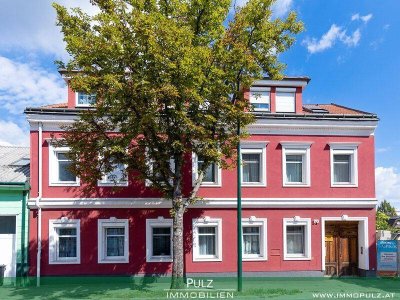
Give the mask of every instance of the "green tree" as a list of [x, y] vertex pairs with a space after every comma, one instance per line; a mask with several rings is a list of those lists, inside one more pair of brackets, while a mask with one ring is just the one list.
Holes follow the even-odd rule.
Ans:
[[381, 212], [388, 216], [388, 217], [397, 216], [396, 210], [395, 207], [393, 207], [389, 201], [385, 200], [383, 200], [378, 206], [377, 211], [380, 212]]
[[[237, 8], [230, 14], [231, 0], [91, 0], [92, 4], [99, 8], [100, 12], [92, 17], [78, 9], [68, 10], [60, 5], [53, 4], [71, 59], [65, 64], [59, 62], [59, 66], [67, 71], [73, 89], [97, 94], [96, 109], [84, 111], [73, 125], [68, 127], [63, 135], [66, 143], [70, 146], [74, 172], [89, 186], [95, 186], [102, 173], [112, 170], [113, 163], [123, 163], [141, 180], [150, 180], [154, 189], [158, 190], [164, 198], [172, 201], [173, 235], [173, 260], [172, 287], [180, 286], [184, 275], [183, 260], [183, 215], [190, 204], [195, 202], [204, 172], [211, 163], [216, 163], [225, 168], [233, 163], [236, 153], [235, 148], [240, 138], [244, 138], [247, 133], [236, 134], [238, 122], [243, 128], [254, 121], [249, 105], [243, 98], [242, 90], [265, 75], [281, 80], [285, 65], [278, 61], [278, 55], [288, 49], [294, 42], [294, 35], [302, 31], [303, 25], [292, 11], [285, 19], [272, 19], [271, 6], [275, 0], [250, 0], [241, 8]], [[198, 178], [193, 187], [184, 186], [183, 180], [184, 172], [183, 166], [189, 152], [201, 155], [204, 160]]]
[[377, 211], [376, 216], [376, 229], [379, 230], [391, 230], [391, 229], [388, 223], [389, 217], [384, 213], [380, 211]]

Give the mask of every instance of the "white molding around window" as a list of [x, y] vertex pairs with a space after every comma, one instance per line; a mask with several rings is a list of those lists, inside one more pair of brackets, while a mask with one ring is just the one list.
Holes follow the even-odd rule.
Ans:
[[[222, 185], [222, 171], [221, 167], [217, 164], [215, 164], [214, 170], [215, 174], [214, 175], [215, 181], [213, 182], [207, 182], [203, 180], [201, 184], [202, 187], [221, 187]], [[194, 153], [192, 153], [192, 187], [197, 179], [198, 175], [198, 155]]]
[[[297, 216], [291, 218], [283, 218], [283, 242], [284, 256], [284, 260], [311, 260], [311, 218], [301, 218]], [[287, 226], [303, 226], [304, 230], [303, 253], [301, 254], [293, 254], [287, 253]]]
[[74, 181], [60, 181], [59, 178], [59, 165], [58, 154], [64, 153], [68, 153], [70, 149], [69, 147], [56, 147], [50, 144], [49, 144], [48, 150], [49, 148], [49, 186], [79, 186], [80, 184], [80, 180], [77, 176]]
[[[331, 183], [331, 187], [358, 187], [358, 147], [360, 143], [348, 143], [332, 142], [329, 143], [330, 149], [330, 165]], [[334, 164], [335, 166], [334, 158], [335, 155], [340, 155], [349, 156], [349, 182], [335, 182]]]
[[[111, 264], [120, 263], [129, 263], [129, 219], [119, 219], [112, 217], [109, 219], [98, 219], [98, 263], [113, 263]], [[122, 235], [124, 242], [123, 255], [107, 255], [107, 238], [110, 237], [116, 238], [120, 238]], [[113, 233], [108, 236], [107, 229], [118, 229], [123, 228], [125, 233]]]
[[271, 107], [271, 103], [270, 105], [271, 100], [270, 91], [270, 87], [263, 87], [257, 86], [259, 87], [250, 87], [249, 96], [249, 100], [251, 104], [253, 104], [254, 111], [265, 111], [269, 112]]
[[[222, 261], [222, 219], [205, 217], [203, 218], [193, 219], [192, 221], [193, 231], [192, 229], [193, 235], [193, 262], [200, 261]], [[201, 254], [200, 243], [200, 236], [214, 236], [214, 242], [213, 240], [214, 250], [214, 254]], [[199, 232], [199, 228], [209, 228], [214, 228], [214, 233], [203, 233]]]
[[[242, 164], [242, 175], [241, 173], [242, 185], [244, 187], [267, 187], [267, 160], [266, 149], [268, 142], [266, 141], [246, 141], [240, 143], [241, 150], [242, 160], [241, 158]], [[260, 154], [260, 168], [259, 172], [260, 180], [257, 182], [244, 182], [243, 154]]]
[[[121, 186], [128, 186], [129, 184], [128, 174], [126, 173], [126, 180], [122, 180], [118, 181], [109, 180], [108, 175], [111, 173], [107, 173], [103, 175], [101, 180], [98, 181], [97, 185], [100, 186], [106, 187]], [[128, 172], [127, 171], [127, 165], [124, 165], [125, 172]], [[119, 166], [115, 166], [114, 169], [115, 169]]]
[[[167, 219], [160, 217], [156, 219], [146, 219], [146, 262], [172, 262], [173, 248], [173, 243], [172, 239], [173, 235], [173, 219]], [[153, 255], [153, 228], [170, 228], [170, 255]]]
[[89, 94], [81, 92], [75, 92], [75, 106], [78, 107], [92, 107], [94, 104], [87, 103], [83, 104], [79, 104], [79, 94], [80, 94], [84, 93], [83, 94], [91, 96], [95, 94]]
[[[282, 150], [282, 183], [284, 187], [311, 187], [311, 162], [310, 149], [313, 142], [299, 142], [281, 142]], [[302, 180], [297, 182], [292, 182], [288, 181], [287, 174], [287, 155], [300, 155], [302, 159]]]
[[259, 254], [245, 254], [244, 236], [247, 234], [242, 231], [242, 239], [243, 247], [242, 245], [243, 252], [242, 256], [244, 261], [263, 261], [267, 260], [267, 218], [257, 218], [253, 216], [248, 218], [242, 218], [242, 230], [246, 227], [259, 227]]
[[[80, 264], [80, 258], [81, 260], [80, 251], [80, 220], [76, 219], [69, 219], [64, 217], [60, 219], [49, 219], [49, 264]], [[76, 238], [75, 249], [76, 256], [72, 257], [60, 256], [60, 236], [62, 240], [64, 238], [71, 240], [71, 238]], [[75, 229], [75, 233], [60, 234], [60, 229]]]

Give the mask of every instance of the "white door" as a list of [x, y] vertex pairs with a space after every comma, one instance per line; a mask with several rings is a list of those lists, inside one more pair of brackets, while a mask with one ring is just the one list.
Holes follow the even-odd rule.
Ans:
[[0, 265], [5, 265], [6, 267], [4, 277], [16, 277], [16, 251], [15, 247], [16, 243], [16, 216], [0, 216]]

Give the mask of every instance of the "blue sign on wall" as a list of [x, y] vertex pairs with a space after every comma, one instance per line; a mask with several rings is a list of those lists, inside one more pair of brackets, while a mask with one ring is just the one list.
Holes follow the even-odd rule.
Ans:
[[378, 271], [397, 271], [397, 241], [395, 240], [379, 240], [377, 243], [377, 253]]

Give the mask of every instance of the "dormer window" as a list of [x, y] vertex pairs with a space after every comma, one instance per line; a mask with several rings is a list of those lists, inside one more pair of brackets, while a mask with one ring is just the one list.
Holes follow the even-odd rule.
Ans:
[[294, 113], [295, 111], [295, 95], [296, 89], [294, 88], [278, 88], [276, 91], [276, 112], [283, 113], [289, 113], [287, 112]]
[[76, 106], [81, 107], [93, 106], [95, 104], [96, 100], [96, 95], [94, 94], [88, 94], [84, 92], [76, 92]]
[[250, 102], [253, 107], [254, 111], [270, 111], [270, 88], [266, 87], [251, 87], [250, 90]]

